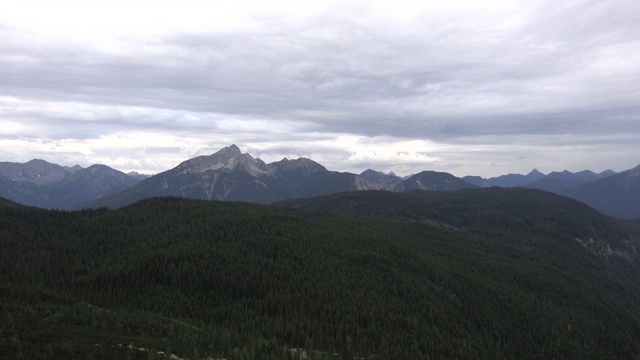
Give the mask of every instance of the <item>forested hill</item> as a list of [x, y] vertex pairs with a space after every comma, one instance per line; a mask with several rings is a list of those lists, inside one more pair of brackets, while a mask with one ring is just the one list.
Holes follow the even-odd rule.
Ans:
[[548, 193], [523, 189], [485, 189], [460, 192], [356, 192], [270, 206], [241, 203], [164, 198], [148, 199], [118, 210], [47, 211], [0, 200], [0, 359], [62, 359], [165, 358], [168, 352], [182, 358], [275, 359], [351, 359], [356, 358], [389, 359], [635, 358], [640, 356], [640, 293], [637, 241], [622, 225], [574, 201]]
[[547, 238], [560, 241], [581, 243], [585, 247], [605, 256], [614, 253], [630, 258], [635, 258], [637, 245], [631, 240], [637, 236], [633, 232], [635, 221], [624, 221], [608, 217], [580, 202], [566, 197], [534, 189], [493, 187], [482, 189], [468, 189], [453, 192], [431, 191], [415, 191], [397, 194], [380, 191], [356, 192], [334, 194], [311, 199], [297, 199], [280, 202], [279, 205], [311, 212], [329, 212], [344, 216], [385, 220], [408, 220], [443, 226], [507, 241], [522, 242], [527, 239], [537, 242]]

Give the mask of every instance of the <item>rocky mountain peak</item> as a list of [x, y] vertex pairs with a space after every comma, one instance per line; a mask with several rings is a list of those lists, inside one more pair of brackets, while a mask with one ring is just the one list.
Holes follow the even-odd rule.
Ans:
[[380, 171], [372, 170], [373, 169], [368, 169], [358, 175], [362, 178], [368, 181], [373, 182], [383, 182], [398, 183], [402, 182], [402, 179], [396, 176], [393, 172], [386, 174]]
[[223, 148], [214, 154], [206, 156], [201, 156], [185, 161], [177, 167], [184, 173], [203, 173], [208, 171], [225, 170], [232, 171], [240, 167], [252, 175], [256, 175], [266, 173], [267, 169], [265, 163], [259, 159], [254, 159], [250, 154], [242, 154], [239, 148], [235, 145], [231, 145]]
[[242, 155], [240, 148], [234, 144], [231, 145], [226, 147], [225, 147], [218, 151], [217, 153], [221, 153], [227, 154], [231, 156], [237, 156]]

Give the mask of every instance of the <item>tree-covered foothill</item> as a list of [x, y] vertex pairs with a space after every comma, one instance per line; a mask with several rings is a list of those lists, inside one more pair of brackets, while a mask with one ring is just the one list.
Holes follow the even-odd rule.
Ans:
[[355, 192], [269, 205], [163, 198], [149, 199], [118, 210], [47, 211], [0, 200], [0, 359], [164, 359], [171, 353], [181, 358], [274, 359], [395, 359], [632, 358], [640, 356], [640, 291], [636, 223], [621, 224], [572, 200], [540, 191], [520, 189], [484, 189], [452, 192]]

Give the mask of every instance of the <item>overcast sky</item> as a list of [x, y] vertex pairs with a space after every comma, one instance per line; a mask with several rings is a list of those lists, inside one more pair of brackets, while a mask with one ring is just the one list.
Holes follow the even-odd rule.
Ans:
[[63, 165], [102, 163], [120, 170], [155, 173], [167, 170], [189, 158], [212, 153], [231, 143], [268, 163], [287, 158], [308, 157], [333, 170], [358, 173], [368, 168], [405, 175], [423, 170], [446, 171], [458, 176], [479, 175], [486, 177], [509, 173], [527, 173], [534, 167], [545, 173], [556, 170], [625, 170], [640, 165], [640, 0], [581, 1], [425, 1], [199, 1], [58, 1], [3, 0], [0, 18], [0, 161], [25, 162], [36, 157]]

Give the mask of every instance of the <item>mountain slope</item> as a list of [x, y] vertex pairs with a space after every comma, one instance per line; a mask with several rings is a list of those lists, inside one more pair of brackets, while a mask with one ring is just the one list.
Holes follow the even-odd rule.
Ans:
[[59, 195], [55, 202], [58, 208], [70, 209], [81, 203], [91, 200], [100, 198], [106, 195], [119, 192], [132, 186], [138, 183], [138, 179], [104, 165], [93, 165], [85, 169], [78, 170], [67, 176], [53, 187]]
[[[137, 183], [138, 180], [123, 173], [103, 165], [94, 165], [85, 169], [77, 168], [70, 171], [56, 164], [51, 164], [41, 160], [33, 160], [24, 164], [13, 164], [8, 168], [14, 172], [12, 177], [0, 177], [0, 196], [13, 200], [22, 204], [44, 208], [70, 209], [81, 203], [96, 199], [105, 195], [121, 191]], [[12, 174], [8, 170], [4, 174]]]
[[640, 165], [632, 169], [589, 183], [582, 184], [566, 191], [566, 194], [604, 213], [620, 218], [625, 219], [640, 218]]
[[14, 358], [21, 351], [26, 358], [51, 351], [49, 358], [148, 358], [147, 350], [136, 350], [127, 356], [126, 343], [142, 349], [170, 349], [181, 357], [246, 358], [292, 358], [304, 351], [308, 359], [368, 357], [387, 359], [449, 358], [470, 359], [551, 358], [597, 359], [634, 358], [640, 355], [640, 309], [638, 256], [634, 251], [636, 240], [613, 220], [573, 200], [540, 191], [524, 189], [473, 189], [454, 192], [415, 191], [404, 193], [374, 191], [354, 192], [288, 202], [275, 206], [169, 198], [151, 199], [117, 210], [63, 212], [26, 208], [0, 199], [0, 297], [5, 321], [0, 322], [0, 357]]
[[57, 206], [51, 198], [58, 192], [50, 187], [58, 183], [71, 173], [70, 169], [38, 159], [34, 159], [26, 163], [0, 162], [0, 197], [14, 200], [25, 205], [49, 208]]
[[56, 164], [52, 164], [40, 159], [34, 159], [26, 163], [0, 162], [0, 178], [16, 182], [25, 182], [30, 184], [41, 185], [55, 183], [63, 179], [70, 171]]
[[346, 216], [369, 217], [376, 219], [385, 219], [408, 220], [441, 225], [452, 228], [506, 238], [513, 237], [522, 239], [550, 234], [556, 237], [562, 237], [565, 242], [571, 243], [575, 242], [603, 256], [615, 255], [630, 259], [637, 256], [636, 244], [631, 240], [632, 236], [617, 222], [580, 202], [570, 198], [533, 189], [492, 187], [484, 189], [469, 189], [453, 192], [435, 191], [415, 191], [399, 194], [380, 192], [363, 192], [336, 194], [313, 199], [298, 199], [280, 202], [279, 205], [307, 211], [324, 211]]
[[582, 183], [591, 182], [616, 174], [611, 170], [607, 170], [597, 174], [591, 171], [587, 170], [574, 173], [566, 170], [559, 172], [555, 171], [545, 175], [534, 168], [528, 175], [515, 174], [511, 174], [485, 179], [478, 176], [466, 176], [462, 178], [468, 182], [479, 187], [488, 187], [492, 186], [505, 187], [516, 187], [520, 186], [525, 187], [534, 188], [547, 191], [556, 192], [575, 186]]
[[506, 187], [513, 187], [522, 186], [528, 184], [545, 177], [545, 175], [537, 170], [538, 169], [534, 169], [526, 175], [516, 174], [509, 174], [487, 179], [487, 181], [491, 186]]
[[47, 200], [49, 196], [47, 192], [41, 191], [42, 187], [29, 182], [22, 182], [14, 181], [0, 176], [0, 197], [13, 200], [22, 204], [29, 206], [40, 206], [47, 203]]
[[427, 171], [423, 171], [405, 180], [402, 184], [402, 191], [407, 191], [419, 189], [421, 190], [450, 191], [476, 187], [475, 186], [465, 181], [450, 174], [442, 172]]
[[393, 173], [386, 174], [375, 170], [369, 169], [358, 175], [362, 178], [370, 182], [381, 183], [399, 183], [403, 182], [403, 179], [397, 176]]
[[522, 186], [553, 192], [560, 194], [566, 194], [568, 189], [575, 187], [581, 184], [595, 181], [616, 174], [612, 171], [610, 169], [599, 174], [586, 170], [580, 172], [572, 173], [566, 170], [561, 172], [552, 172], [542, 178]]
[[640, 166], [617, 174], [610, 169], [597, 174], [587, 170], [575, 173], [567, 171], [549, 173], [545, 175], [534, 170], [526, 176], [516, 174], [512, 174], [490, 179], [483, 179], [479, 177], [467, 176], [462, 178], [469, 183], [481, 187], [495, 186], [506, 187], [520, 186], [547, 191], [571, 197], [580, 201], [603, 213], [622, 219], [640, 218]]
[[468, 183], [480, 188], [491, 187], [491, 185], [488, 181], [488, 180], [483, 178], [479, 176], [464, 176], [462, 179]]

